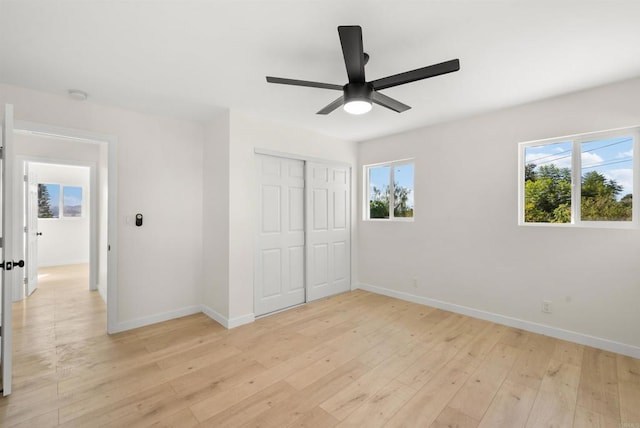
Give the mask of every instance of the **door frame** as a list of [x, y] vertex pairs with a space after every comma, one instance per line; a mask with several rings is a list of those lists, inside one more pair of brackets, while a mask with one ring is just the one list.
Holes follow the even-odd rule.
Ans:
[[[308, 281], [307, 276], [308, 271], [307, 266], [307, 239], [306, 237], [308, 229], [307, 220], [307, 197], [308, 187], [306, 181], [306, 167], [308, 162], [312, 162], [323, 163], [329, 165], [345, 167], [348, 169], [349, 175], [350, 196], [349, 201], [349, 237], [350, 241], [349, 268], [349, 274], [350, 290], [354, 290], [353, 273], [353, 244], [354, 240], [353, 213], [353, 165], [347, 162], [343, 162], [279, 151], [254, 147], [254, 172], [257, 168], [256, 166], [257, 158], [255, 155], [265, 155], [294, 160], [300, 160], [305, 162], [304, 212], [304, 226], [305, 234], [304, 259], [305, 301], [303, 304], [309, 303]], [[254, 230], [254, 258], [257, 249], [258, 235], [256, 230]], [[257, 316], [256, 319], [274, 314], [291, 308], [284, 309]], [[254, 263], [254, 306], [255, 304], [255, 261]], [[253, 188], [258, 189], [257, 181]], [[257, 220], [252, 223], [257, 225]]]
[[13, 206], [9, 206], [8, 201], [13, 202], [11, 195], [16, 186], [14, 182], [13, 165], [14, 107], [10, 104], [4, 104], [2, 124], [2, 190], [2, 241], [2, 257], [3, 261], [2, 276], [2, 325], [0, 349], [1, 354], [0, 359], [2, 382], [0, 386], [2, 390], [2, 396], [10, 395], [12, 391], [12, 355], [13, 351], [12, 340], [12, 320], [13, 290], [16, 273], [16, 269], [8, 269], [4, 267], [4, 261], [11, 263], [16, 259], [14, 240], [16, 232], [21, 233], [21, 224], [19, 228], [13, 218]]
[[[107, 330], [109, 334], [118, 332], [117, 283], [117, 260], [118, 256], [117, 235], [117, 147], [118, 140], [116, 136], [77, 129], [61, 127], [21, 120], [14, 120], [14, 133], [18, 133], [51, 138], [60, 138], [84, 143], [106, 145], [107, 149], [107, 183], [108, 187], [107, 212]], [[94, 202], [97, 207], [97, 193], [93, 192], [93, 196], [91, 200], [91, 209], [94, 213]], [[60, 160], [63, 164], [71, 161]], [[20, 180], [20, 187], [24, 180]], [[98, 257], [97, 250], [94, 257]], [[100, 244], [96, 242], [96, 248]], [[90, 180], [94, 181], [93, 175]], [[22, 234], [22, 226], [20, 226]]]
[[[90, 195], [89, 208], [89, 290], [97, 290], [98, 283], [99, 263], [98, 254], [99, 256], [98, 225], [96, 218], [98, 214], [98, 206], [97, 202], [100, 197], [97, 191], [97, 163], [92, 161], [79, 161], [27, 155], [16, 155], [16, 164], [23, 167], [28, 163], [34, 163], [52, 165], [85, 167], [89, 168], [89, 195]], [[19, 218], [30, 215], [25, 210], [25, 204], [20, 204], [15, 200], [14, 206], [22, 205], [22, 214]], [[24, 173], [24, 169], [20, 171], [16, 171], [16, 178]], [[19, 198], [18, 192], [14, 192], [14, 198]], [[14, 302], [16, 297], [14, 294]], [[25, 260], [27, 256], [25, 253]], [[16, 182], [20, 181], [16, 179]]]

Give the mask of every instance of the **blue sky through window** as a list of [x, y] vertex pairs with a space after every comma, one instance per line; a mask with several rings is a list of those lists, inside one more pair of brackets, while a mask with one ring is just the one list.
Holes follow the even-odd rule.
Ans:
[[73, 217], [78, 217], [82, 215], [82, 187], [70, 186], [65, 186], [63, 189], [63, 205], [64, 207], [63, 212], [64, 216]]
[[390, 182], [390, 169], [387, 165], [383, 167], [373, 167], [369, 169], [369, 193], [372, 197], [374, 194], [374, 187], [380, 191], [382, 197], [388, 189]]
[[64, 193], [63, 200], [64, 205], [68, 205], [73, 206], [82, 205], [82, 187], [75, 187], [65, 186], [63, 192]]
[[60, 202], [60, 185], [56, 184], [45, 184], [46, 187], [49, 194], [49, 204], [53, 211], [57, 212], [59, 210]]
[[[613, 138], [594, 140], [580, 144], [582, 169], [581, 176], [591, 171], [596, 171], [610, 180], [615, 180], [623, 189], [618, 198], [633, 192], [633, 136], [623, 136]], [[552, 164], [560, 168], [571, 168], [571, 142], [562, 142], [553, 144], [525, 147], [525, 164], [533, 163], [539, 166]]]
[[591, 171], [596, 171], [610, 180], [614, 180], [623, 187], [622, 192], [618, 195], [618, 199], [633, 192], [633, 137], [618, 137], [616, 138], [604, 139], [581, 143], [582, 175]]
[[[411, 189], [409, 196], [409, 206], [414, 207], [414, 164], [407, 164], [402, 165], [394, 166], [394, 180], [399, 185]], [[373, 195], [373, 190], [374, 186], [378, 189], [382, 191], [386, 190], [389, 186], [390, 182], [390, 166], [383, 166], [381, 167], [373, 167], [369, 169], [369, 177], [370, 195]]]

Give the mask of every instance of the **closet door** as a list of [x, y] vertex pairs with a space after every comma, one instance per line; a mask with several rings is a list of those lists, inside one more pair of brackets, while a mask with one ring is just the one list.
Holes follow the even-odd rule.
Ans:
[[256, 316], [279, 310], [305, 302], [305, 282], [304, 267], [305, 257], [304, 208], [304, 161], [295, 160], [265, 155], [256, 155], [258, 188], [257, 217], [257, 238], [255, 259], [254, 298], [254, 311]]
[[341, 166], [336, 166], [314, 162], [307, 162], [305, 175], [307, 190], [307, 210], [306, 214], [307, 222], [307, 302], [350, 290], [350, 168]]

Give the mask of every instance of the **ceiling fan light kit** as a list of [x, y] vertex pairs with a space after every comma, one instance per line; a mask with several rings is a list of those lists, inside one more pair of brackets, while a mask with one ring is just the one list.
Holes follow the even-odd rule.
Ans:
[[352, 100], [344, 103], [343, 109], [347, 112], [354, 115], [359, 115], [367, 113], [372, 109], [372, 103], [368, 101], [360, 100]]
[[460, 69], [459, 60], [456, 59], [367, 82], [365, 78], [364, 66], [369, 61], [369, 55], [363, 51], [362, 30], [360, 26], [339, 26], [338, 31], [349, 82], [343, 86], [333, 84], [267, 76], [267, 82], [281, 84], [310, 87], [342, 91], [343, 95], [316, 113], [325, 116], [341, 106], [350, 114], [359, 115], [369, 112], [372, 108], [373, 103], [377, 104], [399, 113], [406, 111], [411, 107], [400, 102], [379, 92], [381, 90], [408, 83], [457, 71]]

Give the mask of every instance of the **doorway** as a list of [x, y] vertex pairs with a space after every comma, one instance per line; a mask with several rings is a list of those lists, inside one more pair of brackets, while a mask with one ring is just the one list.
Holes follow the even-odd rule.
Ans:
[[[16, 173], [16, 183], [23, 182], [23, 170], [29, 182], [29, 167], [36, 164], [36, 170], [57, 168], [66, 171], [69, 178], [51, 179], [30, 179], [41, 184], [59, 185], [59, 210], [65, 208], [65, 189], [68, 203], [67, 215], [62, 211], [57, 219], [38, 219], [47, 228], [58, 226], [77, 226], [80, 222], [89, 223], [89, 242], [85, 236], [80, 239], [85, 247], [84, 255], [77, 256], [83, 252], [56, 254], [57, 259], [45, 259], [40, 265], [54, 266], [64, 263], [71, 265], [88, 264], [88, 276], [81, 281], [86, 289], [95, 290], [106, 305], [106, 333], [118, 332], [117, 313], [117, 265], [115, 248], [116, 240], [116, 197], [117, 183], [115, 173], [117, 166], [116, 138], [111, 136], [84, 131], [55, 127], [29, 122], [15, 121], [14, 134]], [[15, 192], [14, 207], [21, 207], [14, 217], [26, 220], [27, 192], [17, 188]], [[55, 231], [40, 230], [37, 238], [42, 246], [56, 247]], [[28, 241], [28, 235], [24, 233], [22, 241]], [[14, 286], [14, 296], [19, 295], [20, 289], [16, 291]], [[80, 182], [76, 175], [80, 173], [83, 177]], [[75, 171], [76, 178], [72, 178], [71, 171]], [[87, 246], [89, 255], [87, 261], [86, 250]], [[20, 284], [21, 289], [27, 288]], [[17, 246], [22, 248], [25, 244]]]
[[298, 159], [263, 153], [256, 153], [257, 182], [256, 239], [254, 282], [254, 314], [259, 316], [350, 290], [350, 170], [349, 166], [314, 160]]
[[[97, 253], [96, 242], [96, 227], [99, 214], [96, 210], [95, 197], [95, 162], [86, 162], [64, 163], [37, 162], [19, 156], [17, 164], [24, 170], [24, 188], [23, 194], [24, 217], [24, 250], [25, 270], [24, 287], [14, 291], [14, 302], [29, 297], [38, 289], [39, 277], [43, 268], [58, 267], [51, 272], [64, 272], [64, 267], [68, 266], [75, 271], [74, 280], [84, 283], [86, 290], [98, 290], [97, 277], [98, 267], [93, 253]], [[17, 142], [29, 143], [21, 138], [16, 138]], [[106, 295], [102, 294], [102, 297], [106, 304]], [[78, 277], [79, 272], [85, 273]]]

